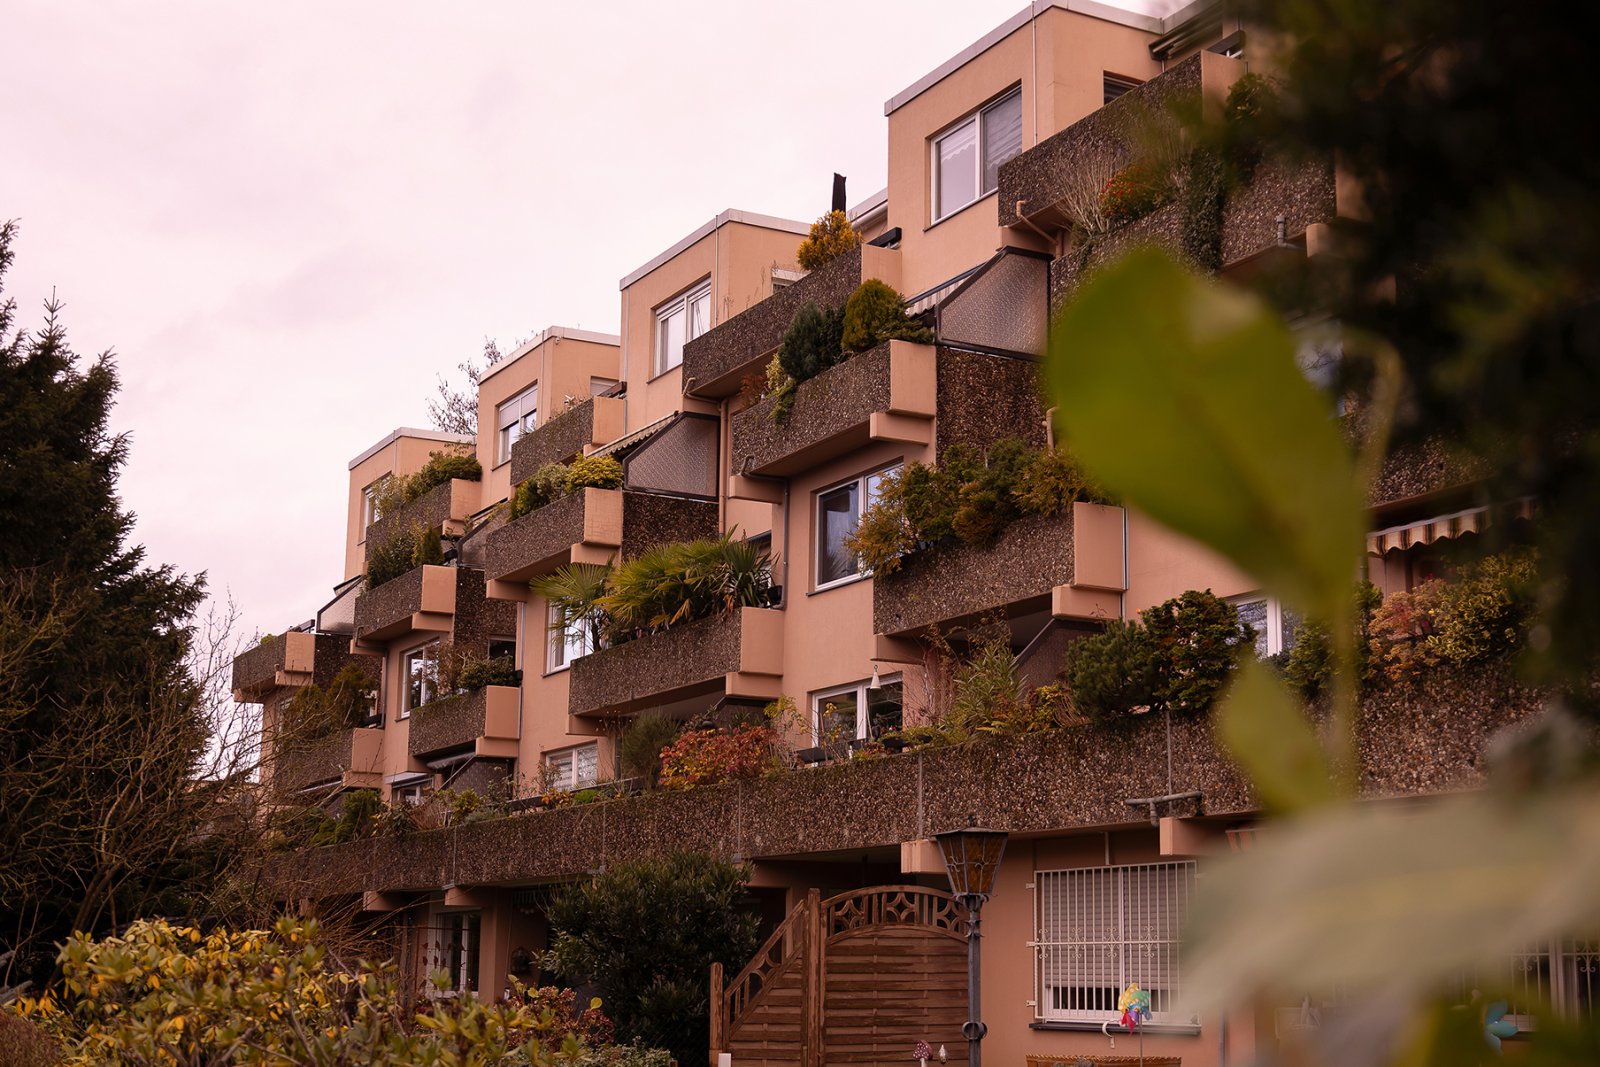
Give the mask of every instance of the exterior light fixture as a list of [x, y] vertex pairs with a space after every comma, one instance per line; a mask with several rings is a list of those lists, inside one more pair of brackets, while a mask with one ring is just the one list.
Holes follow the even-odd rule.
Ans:
[[875, 661], [872, 666], [872, 671], [870, 681], [867, 688], [877, 690], [882, 688], [882, 684], [878, 665]]
[[981, 908], [993, 891], [1008, 836], [1007, 832], [978, 827], [975, 814], [967, 827], [948, 831], [934, 836], [941, 850], [956, 903], [967, 910], [967, 926], [969, 1002], [969, 1019], [962, 1027], [962, 1035], [969, 1042], [968, 1067], [981, 1067], [981, 1041], [987, 1029], [981, 1018], [980, 917]]

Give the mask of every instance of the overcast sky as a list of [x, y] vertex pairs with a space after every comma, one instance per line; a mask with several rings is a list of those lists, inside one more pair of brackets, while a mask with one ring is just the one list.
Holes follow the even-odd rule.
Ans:
[[152, 560], [207, 574], [214, 595], [231, 589], [249, 628], [275, 632], [311, 616], [342, 575], [347, 461], [397, 426], [424, 426], [436, 376], [478, 352], [486, 335], [506, 344], [553, 324], [616, 332], [619, 278], [729, 206], [809, 221], [827, 207], [832, 172], [847, 174], [852, 204], [885, 183], [885, 100], [1023, 7], [1019, 0], [809, 0], [805, 3], [693, 2], [258, 3], [7, 0], [0, 24], [7, 55], [0, 65], [0, 216], [22, 223], [7, 287], [29, 329], [52, 288], [63, 302], [70, 340], [82, 355], [115, 350], [123, 384], [113, 425], [133, 438], [120, 489]]

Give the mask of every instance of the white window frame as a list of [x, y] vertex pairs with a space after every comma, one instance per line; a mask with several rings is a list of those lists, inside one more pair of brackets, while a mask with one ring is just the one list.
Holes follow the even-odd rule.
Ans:
[[862, 515], [879, 497], [879, 487], [886, 478], [901, 469], [902, 464], [897, 462], [888, 466], [869, 471], [818, 490], [812, 497], [812, 564], [813, 590], [819, 592], [849, 584], [871, 576], [870, 569], [863, 568], [857, 560], [855, 572], [824, 582], [819, 579], [823, 572], [822, 555], [825, 547], [823, 499], [839, 490], [855, 485], [857, 510], [853, 521], [858, 526]]
[[546, 616], [546, 674], [552, 674], [569, 669], [573, 661], [596, 651], [591, 646], [589, 628], [585, 620], [576, 620], [563, 630], [556, 629], [559, 611], [555, 604], [547, 601]]
[[[930, 226], [958, 213], [995, 192], [995, 187], [984, 188], [984, 162], [986, 141], [986, 116], [1013, 99], [1017, 99], [1020, 107], [1021, 87], [1019, 83], [985, 104], [938, 131], [928, 141], [929, 160]], [[972, 198], [941, 213], [940, 209], [942, 174], [940, 159], [940, 143], [961, 131], [974, 124], [975, 139], [973, 188], [977, 191]], [[1025, 135], [1018, 147], [1018, 154], [1027, 147]]]
[[382, 516], [379, 500], [385, 485], [392, 476], [386, 473], [362, 489], [362, 509], [361, 538], [364, 543], [366, 529], [381, 520]]
[[416, 807], [425, 804], [431, 795], [434, 782], [433, 775], [415, 775], [394, 780], [390, 784], [390, 803]]
[[[407, 720], [413, 710], [439, 698], [437, 671], [442, 640], [436, 638], [405, 650], [400, 658], [401, 685], [401, 697], [398, 718]], [[423, 664], [423, 675], [424, 699], [413, 704], [412, 681], [412, 666], [414, 660]]]
[[496, 406], [496, 467], [510, 461], [513, 447], [517, 440], [537, 428], [538, 398], [539, 387], [537, 382]]
[[[654, 377], [682, 365], [682, 346], [675, 354], [669, 353], [666, 343], [666, 331], [671, 319], [678, 314], [683, 315], [683, 346], [711, 328], [710, 278], [707, 278], [655, 308], [655, 320], [652, 364]], [[705, 322], [696, 323], [693, 308], [703, 299], [705, 303]]]
[[[1152, 994], [1150, 1024], [1191, 1027], [1195, 1020], [1178, 1016], [1170, 1009], [1181, 1001], [1181, 942], [1189, 905], [1194, 893], [1196, 865], [1192, 860], [1162, 863], [1035, 871], [1034, 880], [1035, 1016], [1038, 1021], [1098, 1024], [1115, 1021], [1117, 996], [1134, 980]], [[1158, 981], [1161, 970], [1167, 971], [1167, 981]], [[1069, 980], [1081, 975], [1083, 986]], [[1069, 982], [1051, 981], [1065, 974]], [[1101, 969], [1115, 972], [1101, 978]]]
[[[427, 988], [430, 996], [439, 999], [456, 997], [465, 992], [477, 992], [477, 965], [481, 962], [482, 942], [482, 913], [478, 910], [436, 912], [430, 924], [428, 953], [431, 970], [445, 971], [450, 981], [450, 987], [441, 991], [429, 983]], [[455, 953], [457, 937], [460, 943], [460, 956], [451, 967], [451, 956]]]
[[[1279, 599], [1259, 592], [1254, 592], [1227, 598], [1227, 602], [1237, 609], [1247, 604], [1264, 603], [1266, 608], [1265, 639], [1265, 652], [1261, 651], [1260, 639], [1262, 635], [1258, 633], [1257, 656], [1273, 656], [1292, 648], [1292, 642], [1285, 643], [1285, 615], [1293, 616], [1297, 613], [1284, 607]], [[1299, 620], [1299, 626], [1303, 627], [1305, 621], [1302, 616]]]
[[[814, 692], [811, 698], [811, 732], [813, 745], [821, 745], [838, 740], [865, 741], [870, 735], [869, 711], [867, 704], [868, 694], [873, 691], [870, 679]], [[830, 700], [847, 695], [854, 696], [856, 703], [856, 728], [853, 737], [831, 739], [823, 737], [822, 720], [825, 706]], [[879, 676], [880, 688], [900, 686], [902, 717], [904, 712], [904, 688], [901, 674]]]
[[[551, 779], [551, 788], [565, 792], [594, 787], [599, 779], [597, 741], [545, 753], [543, 763], [547, 769], [555, 772]], [[587, 754], [591, 756], [587, 773], [580, 768], [580, 754]]]

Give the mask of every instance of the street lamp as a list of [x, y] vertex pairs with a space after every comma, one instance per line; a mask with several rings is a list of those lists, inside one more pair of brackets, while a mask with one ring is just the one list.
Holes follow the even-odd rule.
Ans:
[[963, 1024], [962, 1033], [969, 1043], [968, 1067], [981, 1067], [981, 1041], [987, 1029], [981, 1018], [980, 940], [980, 909], [993, 890], [1008, 834], [977, 826], [975, 814], [966, 827], [934, 835], [941, 850], [956, 903], [967, 910], [967, 935], [969, 978], [969, 1020]]

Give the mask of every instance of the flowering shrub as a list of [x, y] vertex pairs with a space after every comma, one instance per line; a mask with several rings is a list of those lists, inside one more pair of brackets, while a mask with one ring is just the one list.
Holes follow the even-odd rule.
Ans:
[[1101, 212], [1110, 223], [1130, 222], [1149, 214], [1166, 203], [1171, 197], [1170, 190], [1156, 169], [1147, 164], [1136, 162], [1115, 173], [1106, 183], [1100, 194]]
[[774, 752], [778, 739], [771, 726], [746, 724], [725, 729], [686, 732], [661, 751], [660, 785], [667, 789], [685, 789], [736, 780], [758, 778], [781, 768]]

